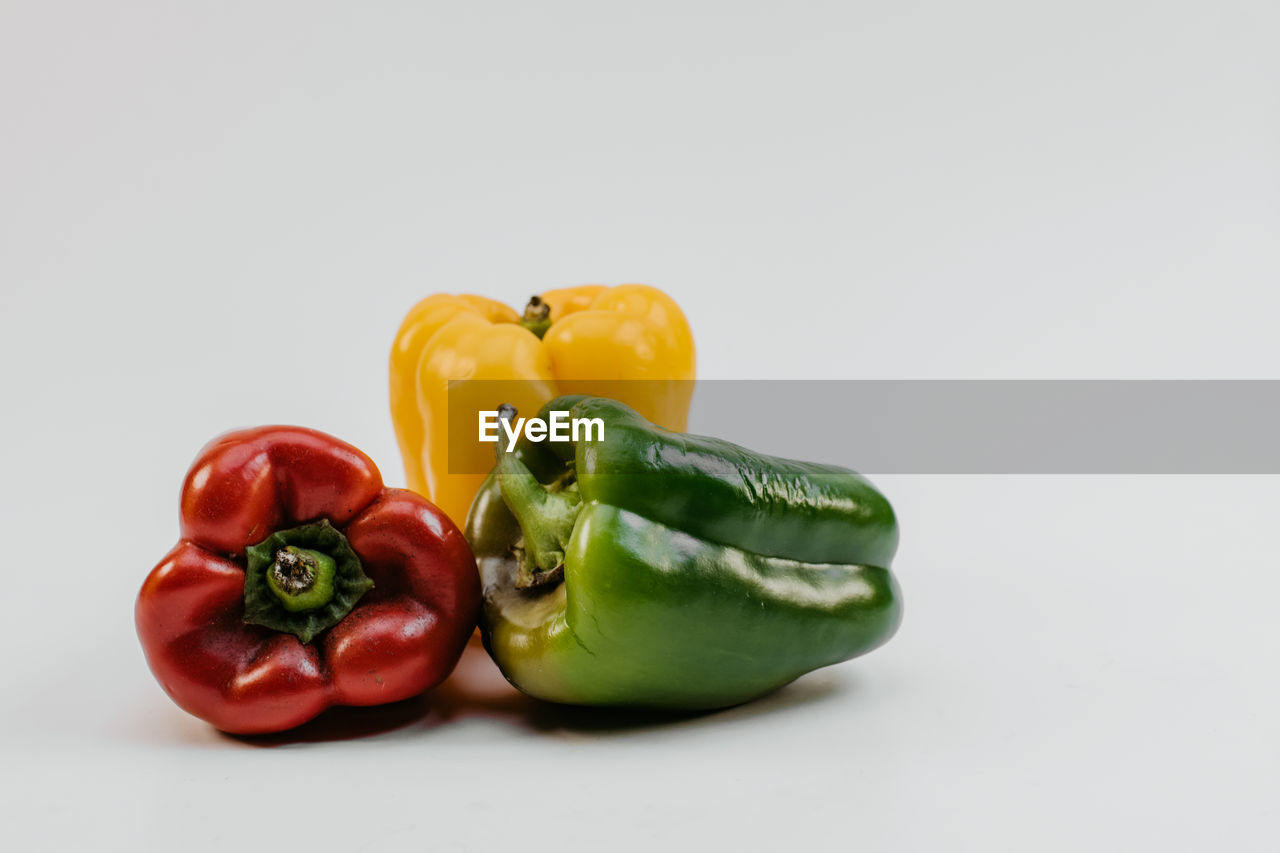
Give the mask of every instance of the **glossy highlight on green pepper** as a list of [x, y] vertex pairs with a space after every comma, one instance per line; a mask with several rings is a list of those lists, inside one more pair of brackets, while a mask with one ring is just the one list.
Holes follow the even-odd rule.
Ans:
[[467, 536], [476, 555], [484, 593], [481, 627], [484, 644], [509, 681], [530, 695], [559, 703], [697, 709], [731, 706], [775, 689], [809, 671], [862, 654], [889, 640], [901, 620], [901, 594], [889, 567], [899, 536], [891, 504], [866, 479], [846, 469], [761, 455], [718, 439], [671, 432], [652, 425], [623, 404], [601, 397], [567, 396], [549, 402], [538, 414], [569, 410], [570, 417], [603, 418], [604, 440], [536, 444], [523, 439], [511, 453], [497, 453], [498, 464], [478, 495], [467, 521]]

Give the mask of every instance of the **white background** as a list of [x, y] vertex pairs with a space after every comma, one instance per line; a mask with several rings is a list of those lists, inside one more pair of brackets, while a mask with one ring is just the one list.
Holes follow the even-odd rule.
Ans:
[[718, 378], [1275, 378], [1280, 257], [1280, 15], [1274, 2], [1143, 3], [1066, 3], [218, 4], [5, 2], [0, 5], [0, 315], [4, 697], [0, 714], [0, 831], [9, 848], [442, 850], [552, 849], [1274, 850], [1280, 841], [1280, 653], [1276, 529], [1277, 477], [877, 477], [901, 516], [905, 626], [887, 647], [736, 710], [680, 721], [556, 710], [507, 691], [480, 652], [424, 704], [340, 719], [317, 736], [268, 744], [225, 738], [172, 706], [148, 674], [133, 631], [132, 602], [141, 579], [176, 537], [176, 489], [198, 447], [227, 427], [273, 422], [310, 424], [362, 446], [402, 483], [386, 402], [384, 358], [403, 311], [431, 291], [473, 291], [521, 303], [531, 292], [575, 283], [645, 281], [669, 290], [686, 309], [698, 341], [700, 375]]

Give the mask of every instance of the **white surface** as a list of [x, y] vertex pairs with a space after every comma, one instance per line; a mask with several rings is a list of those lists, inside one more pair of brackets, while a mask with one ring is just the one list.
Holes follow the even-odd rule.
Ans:
[[[294, 421], [330, 431], [366, 449], [401, 483], [384, 390], [385, 350], [404, 310], [433, 290], [478, 291], [518, 302], [533, 291], [585, 281], [648, 281], [685, 305], [698, 339], [701, 376], [730, 378], [1275, 377], [1280, 266], [1280, 149], [1275, 4], [1015, 3], [798, 4], [476, 5], [321, 8], [320, 4], [8, 4], [0, 8], [0, 256], [5, 565], [0, 790], [6, 848], [363, 850], [654, 849], [1274, 850], [1280, 836], [1276, 545], [1277, 477], [878, 477], [903, 519], [904, 629], [888, 646], [744, 708], [677, 723], [551, 711], [506, 691], [479, 654], [421, 708], [379, 717], [369, 737], [262, 747], [221, 736], [171, 706], [144, 668], [130, 613], [140, 579], [176, 537], [176, 488], [194, 453], [209, 436], [235, 425]], [[277, 331], [302, 320], [320, 345], [292, 347]], [[294, 805], [318, 809], [315, 826], [290, 833]]]

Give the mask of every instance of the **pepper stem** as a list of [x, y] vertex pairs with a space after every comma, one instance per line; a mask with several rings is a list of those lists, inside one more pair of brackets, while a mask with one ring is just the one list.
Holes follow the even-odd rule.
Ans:
[[[495, 448], [498, 478], [503, 500], [518, 522], [523, 534], [518, 550], [519, 564], [516, 586], [523, 589], [558, 582], [563, 576], [565, 552], [581, 507], [580, 499], [573, 487], [552, 491], [538, 481], [514, 452], [504, 451], [500, 446]], [[498, 408], [499, 418], [505, 421], [513, 420], [517, 413], [514, 407], [504, 404]]]
[[525, 308], [520, 323], [527, 329], [541, 339], [551, 327], [550, 306], [537, 295], [532, 295]]
[[287, 546], [276, 551], [275, 558], [266, 575], [267, 585], [283, 607], [290, 612], [304, 612], [314, 610], [325, 605], [334, 597], [336, 564], [332, 557], [319, 551], [292, 546]]
[[266, 539], [245, 549], [244, 611], [243, 619], [246, 623], [293, 634], [303, 643], [309, 643], [322, 632], [334, 626], [348, 615], [365, 593], [373, 587], [373, 582], [364, 572], [359, 558], [344, 535], [325, 518], [319, 521], [272, 533]]

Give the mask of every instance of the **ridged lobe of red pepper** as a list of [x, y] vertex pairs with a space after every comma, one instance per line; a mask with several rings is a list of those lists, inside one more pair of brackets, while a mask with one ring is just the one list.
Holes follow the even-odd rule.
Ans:
[[225, 731], [244, 733], [272, 732], [291, 728], [311, 719], [329, 705], [329, 688], [316, 650], [299, 642], [296, 637], [245, 624], [242, 620], [244, 567], [184, 540], [167, 554], [145, 580], [135, 607], [136, 626], [149, 665], [166, 693], [183, 709]]
[[[328, 632], [324, 640], [325, 659], [330, 665], [339, 703], [355, 705], [379, 704], [412, 696], [445, 679], [454, 667], [478, 619], [481, 597], [474, 557], [462, 534], [443, 512], [412, 491], [389, 489], [343, 531], [375, 585], [355, 611]], [[439, 653], [429, 657], [409, 655], [411, 649], [423, 646], [437, 649]]]
[[340, 528], [373, 501], [384, 488], [379, 470], [368, 456], [351, 445], [317, 431], [299, 427], [268, 426], [228, 433], [212, 441], [203, 449], [187, 475], [181, 495], [180, 535], [220, 554], [241, 555], [246, 547], [265, 539], [272, 531], [325, 517]]

